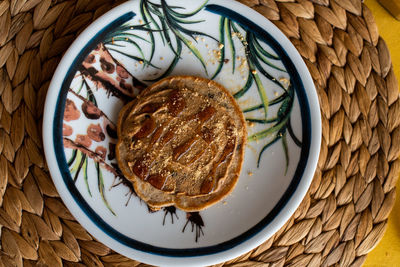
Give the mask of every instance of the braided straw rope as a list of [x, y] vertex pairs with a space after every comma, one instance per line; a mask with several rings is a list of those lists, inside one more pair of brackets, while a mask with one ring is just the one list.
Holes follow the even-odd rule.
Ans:
[[[379, 36], [371, 12], [359, 0], [278, 0], [241, 0], [272, 21], [287, 35], [303, 57], [315, 82], [321, 107], [323, 135], [318, 169], [308, 194], [292, 218], [273, 237], [256, 249], [225, 264], [240, 266], [361, 266], [368, 253], [382, 237], [387, 224], [387, 218], [395, 200], [395, 186], [400, 168], [399, 154], [400, 146], [400, 103], [398, 99], [398, 86], [391, 64], [390, 55], [385, 43]], [[121, 256], [95, 240], [75, 221], [60, 199], [50, 178], [44, 159], [40, 128], [35, 124], [43, 117], [43, 104], [50, 79], [63, 53], [82, 29], [117, 4], [106, 0], [97, 1], [5, 0], [0, 3], [0, 211], [1, 238], [0, 266], [30, 266], [38, 263], [44, 266], [136, 266], [141, 264]]]

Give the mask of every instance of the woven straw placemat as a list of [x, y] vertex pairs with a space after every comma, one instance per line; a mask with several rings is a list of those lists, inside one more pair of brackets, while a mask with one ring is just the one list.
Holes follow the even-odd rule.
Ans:
[[[287, 35], [303, 57], [315, 82], [321, 107], [323, 135], [318, 169], [309, 192], [296, 212], [280, 231], [259, 247], [227, 264], [238, 266], [361, 266], [368, 253], [383, 236], [387, 223], [387, 218], [395, 200], [395, 186], [400, 168], [399, 154], [400, 146], [400, 106], [397, 82], [392, 67], [389, 52], [384, 41], [380, 38], [370, 10], [358, 0], [323, 0], [305, 1], [242, 0], [248, 5], [267, 17]], [[0, 266], [40, 265], [45, 266], [135, 266], [140, 264], [116, 253], [92, 238], [72, 217], [60, 199], [50, 178], [43, 155], [40, 121], [43, 115], [43, 106], [49, 82], [62, 55], [81, 30], [118, 3], [105, 0], [97, 1], [5, 0], [0, 3], [0, 200], [1, 249], [0, 254]]]

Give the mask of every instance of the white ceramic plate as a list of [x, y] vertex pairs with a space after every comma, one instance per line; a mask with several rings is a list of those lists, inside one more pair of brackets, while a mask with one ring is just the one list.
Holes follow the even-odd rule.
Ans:
[[[206, 1], [134, 0], [120, 5], [98, 19], [79, 36], [66, 53], [55, 72], [47, 96], [43, 129], [46, 159], [54, 182], [64, 202], [76, 219], [97, 239], [119, 253], [140, 261], [157, 265], [207, 265], [225, 261], [251, 250], [273, 235], [291, 216], [302, 200], [311, 182], [319, 154], [321, 127], [318, 99], [310, 74], [300, 56], [286, 37], [270, 22], [252, 9], [233, 1], [224, 0]], [[248, 120], [248, 140], [242, 172], [235, 190], [223, 201], [203, 211], [187, 214], [172, 207], [151, 213], [145, 204], [133, 194], [128, 182], [120, 175], [113, 151], [116, 142], [115, 125], [119, 110], [145, 86], [163, 77], [182, 74], [200, 76], [215, 80], [223, 85], [233, 94]]]

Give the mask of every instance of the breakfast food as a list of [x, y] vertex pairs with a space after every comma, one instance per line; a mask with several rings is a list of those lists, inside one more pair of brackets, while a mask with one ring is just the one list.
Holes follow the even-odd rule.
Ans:
[[131, 181], [138, 196], [154, 209], [173, 205], [185, 211], [196, 211], [204, 209], [220, 200], [232, 191], [238, 179], [243, 161], [246, 138], [246, 127], [243, 114], [233, 98], [227, 90], [217, 83], [207, 79], [189, 76], [176, 76], [164, 79], [147, 88], [134, 100], [126, 105], [120, 112], [118, 122], [118, 141], [116, 152], [119, 167], [126, 178]]

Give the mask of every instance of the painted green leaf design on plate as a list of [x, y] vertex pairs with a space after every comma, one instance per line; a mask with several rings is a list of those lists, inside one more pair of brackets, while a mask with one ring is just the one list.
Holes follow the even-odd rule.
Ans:
[[106, 206], [110, 211], [113, 215], [116, 215], [114, 211], [113, 211], [106, 198], [104, 190], [105, 190], [104, 185], [104, 180], [101, 168], [100, 169], [100, 165], [97, 161], [95, 164], [97, 173], [98, 183], [98, 189], [102, 198], [104, 203]]
[[218, 56], [219, 56], [218, 62], [219, 60], [218, 66], [215, 72], [211, 78], [212, 79], [214, 79], [220, 72], [221, 71], [225, 61], [224, 62], [225, 54], [225, 30], [224, 30], [226, 18], [222, 17], [220, 18], [219, 27], [219, 38], [220, 36], [219, 43], [219, 52]]

